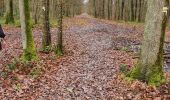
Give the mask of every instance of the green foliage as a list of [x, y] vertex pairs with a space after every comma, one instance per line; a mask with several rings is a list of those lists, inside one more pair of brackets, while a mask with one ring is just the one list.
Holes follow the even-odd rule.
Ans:
[[121, 48], [121, 51], [126, 51], [126, 53], [129, 49], [129, 47], [127, 46], [125, 46]]
[[14, 63], [9, 64], [7, 65], [9, 70], [11, 71], [16, 69], [16, 64]]
[[57, 56], [62, 56], [63, 54], [63, 52], [61, 48], [56, 48], [56, 51], [55, 52]]
[[8, 77], [8, 72], [6, 71], [4, 71], [0, 73], [0, 76], [5, 79]]
[[54, 19], [51, 19], [50, 22], [50, 27], [58, 27], [58, 20]]
[[21, 62], [22, 66], [28, 68], [32, 68], [33, 66], [33, 61], [29, 61], [25, 60], [26, 61], [22, 60], [21, 60], [20, 64]]
[[135, 65], [132, 70], [128, 72], [126, 76], [131, 78], [138, 79], [142, 79], [140, 78], [141, 68], [137, 65]]
[[25, 61], [36, 61], [38, 58], [36, 52], [33, 50], [27, 49], [29, 50], [24, 50], [24, 55], [23, 53], [22, 60]]
[[41, 73], [41, 68], [37, 67], [35, 67], [31, 70], [30, 74], [33, 78], [37, 78]]
[[13, 87], [16, 91], [20, 91], [21, 89], [21, 84], [17, 83], [19, 84], [14, 84]]
[[7, 65], [7, 69], [10, 71], [12, 71], [16, 69], [16, 66], [18, 62], [18, 58], [17, 60], [16, 58], [12, 61], [13, 62]]
[[[145, 82], [149, 85], [156, 86], [160, 86], [161, 84], [166, 82], [166, 80], [164, 76], [163, 77], [163, 72], [158, 68], [160, 67], [155, 65], [151, 67], [149, 67], [146, 69], [142, 69], [142, 66], [140, 64], [136, 64], [138, 65], [136, 66], [130, 71], [128, 73], [126, 76], [130, 79], [137, 79], [143, 82]], [[151, 68], [153, 69], [148, 69]]]
[[0, 24], [4, 24], [5, 23], [5, 19], [2, 17], [0, 17]]
[[26, 21], [25, 19], [26, 28], [25, 26], [26, 30], [26, 34], [25, 32], [26, 36], [26, 47], [24, 51], [23, 58], [22, 56], [23, 60], [29, 61], [33, 61], [37, 59], [37, 56], [35, 48], [34, 41], [32, 33], [32, 23], [30, 14], [29, 1], [30, 0], [24, 0], [24, 7], [25, 13], [25, 17]]
[[17, 19], [16, 18], [14, 26], [15, 25], [17, 27], [21, 27], [20, 21], [21, 20]]
[[14, 24], [15, 22], [13, 17], [9, 14], [8, 15], [7, 13], [6, 18], [5, 24]]
[[163, 73], [161, 73], [161, 71], [156, 68], [153, 70], [149, 70], [146, 76], [148, 77], [146, 77], [147, 79], [145, 80], [148, 80], [148, 84], [151, 85], [156, 86], [160, 86], [161, 84], [166, 82], [166, 80], [164, 76], [163, 77]]
[[127, 66], [124, 64], [120, 64], [119, 66], [119, 70], [123, 73], [127, 73], [128, 71]]
[[42, 51], [46, 53], [48, 53], [52, 50], [51, 47], [52, 46], [44, 46]]
[[129, 83], [132, 83], [134, 80], [134, 78], [128, 77], [125, 76], [125, 80]]
[[[21, 19], [17, 18], [15, 19], [15, 23], [9, 24], [10, 25], [18, 27], [21, 27], [20, 20]], [[5, 24], [5, 18], [4, 17], [0, 17], [0, 24]]]

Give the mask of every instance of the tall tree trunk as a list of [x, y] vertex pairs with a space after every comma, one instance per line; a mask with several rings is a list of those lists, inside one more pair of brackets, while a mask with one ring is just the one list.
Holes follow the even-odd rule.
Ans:
[[19, 0], [20, 17], [21, 26], [22, 34], [23, 50], [24, 48], [23, 60], [29, 61], [34, 60], [37, 58], [36, 50], [34, 45], [34, 41], [32, 33], [31, 17], [30, 16], [29, 0]]
[[134, 0], [131, 0], [131, 8], [130, 6], [131, 10], [131, 16], [130, 14], [131, 18], [131, 21], [134, 21], [135, 20], [134, 15]]
[[108, 8], [108, 20], [110, 20], [111, 12], [111, 8], [110, 10], [111, 6], [110, 7], [111, 0], [108, 0], [107, 4]]
[[37, 24], [38, 22], [37, 13], [38, 15], [38, 2], [36, 1], [34, 1], [35, 5], [34, 4], [35, 8], [34, 11], [35, 9], [34, 14], [34, 24]]
[[105, 18], [105, 0], [103, 0], [102, 3], [102, 18]]
[[60, 56], [63, 54], [63, 41], [62, 43], [63, 39], [62, 35], [63, 33], [63, 28], [62, 30], [63, 26], [62, 28], [63, 20], [63, 0], [59, 0], [59, 8], [60, 12], [58, 13], [60, 13], [59, 18], [59, 22], [58, 35], [58, 42], [56, 50], [56, 54]]
[[112, 16], [113, 12], [113, 0], [110, 0], [110, 19], [112, 19], [113, 15]]
[[44, 52], [49, 52], [51, 49], [51, 36], [50, 32], [49, 19], [49, 0], [43, 0], [43, 35], [42, 44], [42, 48]]
[[97, 17], [97, 11], [96, 4], [96, 0], [93, 0], [94, 10], [94, 15], [96, 19]]
[[169, 8], [169, 0], [148, 0], [148, 7], [147, 11], [145, 27], [143, 44], [142, 47], [141, 56], [138, 65], [131, 71], [130, 76], [130, 77], [138, 79], [152, 85], [159, 85], [164, 81], [165, 81], [163, 74], [162, 68], [163, 64], [163, 48], [164, 40], [166, 25], [168, 18], [166, 11], [164, 13], [163, 11], [163, 7], [165, 7]]
[[4, 0], [0, 0], [0, 5], [1, 3], [0, 8], [0, 15], [2, 18], [4, 11], [4, 7], [5, 9], [4, 4]]
[[6, 19], [5, 24], [14, 23], [13, 9], [13, 0], [7, 0], [6, 7]]

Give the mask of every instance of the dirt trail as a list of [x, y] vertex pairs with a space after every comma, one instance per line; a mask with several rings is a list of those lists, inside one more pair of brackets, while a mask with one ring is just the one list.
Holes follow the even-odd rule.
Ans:
[[[67, 19], [65, 22], [66, 29], [64, 32], [64, 47], [66, 54], [62, 57], [56, 60], [55, 59], [51, 59], [48, 55], [44, 55], [44, 59], [41, 61], [46, 64], [44, 66], [48, 68], [51, 67], [53, 68], [49, 70], [36, 81], [28, 78], [22, 79], [22, 91], [18, 92], [8, 89], [4, 90], [1, 86], [0, 92], [1, 94], [0, 98], [4, 98], [4, 100], [14, 98], [12, 99], [26, 98], [30, 100], [49, 100], [47, 99], [54, 100], [106, 100], [113, 99], [117, 100], [121, 99], [126, 98], [125, 95], [128, 90], [123, 84], [115, 83], [112, 81], [117, 81], [116, 79], [119, 72], [119, 64], [125, 64], [129, 66], [133, 65], [133, 61], [131, 57], [127, 53], [123, 51], [118, 51], [114, 50], [115, 45], [120, 45], [127, 42], [133, 43], [137, 41], [129, 38], [126, 40], [125, 36], [129, 37], [134, 35], [136, 31], [131, 29], [132, 28], [127, 28], [103, 22], [103, 21], [85, 16], [86, 15], [82, 15], [76, 17], [72, 19]], [[36, 43], [39, 49], [41, 43], [41, 39], [39, 39], [42, 35], [35, 35]], [[55, 29], [52, 29], [53, 39], [55, 39], [56, 31]], [[19, 36], [18, 34], [17, 41], [20, 41]], [[120, 37], [118, 42], [115, 39]], [[7, 94], [4, 94], [4, 91], [8, 91]], [[34, 34], [38, 34], [40, 32], [34, 32]], [[18, 51], [18, 48], [13, 51]], [[7, 40], [7, 42], [12, 42]]]
[[[132, 65], [132, 62], [129, 56], [123, 52], [115, 51], [113, 49], [114, 47], [113, 42], [115, 41], [112, 39], [120, 33], [124, 34], [122, 33], [129, 29], [120, 29], [113, 25], [106, 24], [94, 19], [88, 18], [81, 16], [80, 16], [76, 18], [81, 18], [82, 20], [87, 21], [87, 25], [83, 26], [78, 26], [74, 25], [69, 29], [65, 31], [65, 36], [71, 35], [70, 36], [68, 40], [67, 38], [69, 37], [65, 37], [67, 41], [65, 42], [67, 43], [66, 50], [70, 49], [73, 53], [71, 57], [72, 61], [68, 64], [64, 62], [63, 63], [62, 65], [59, 65], [61, 69], [56, 73], [55, 73], [51, 76], [55, 75], [59, 86], [56, 88], [55, 92], [59, 93], [56, 97], [60, 96], [65, 98], [66, 99], [70, 98], [78, 100], [88, 99], [92, 100], [103, 99], [108, 99], [111, 95], [107, 93], [107, 89], [111, 81], [114, 80], [114, 76], [118, 70], [117, 70], [120, 63], [128, 62]], [[71, 89], [71, 93], [69, 93], [70, 91]]]

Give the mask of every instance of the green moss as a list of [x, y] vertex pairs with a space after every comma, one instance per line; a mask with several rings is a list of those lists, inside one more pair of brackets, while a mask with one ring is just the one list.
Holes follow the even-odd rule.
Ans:
[[127, 66], [124, 64], [120, 64], [119, 66], [119, 70], [123, 73], [127, 73], [128, 71]]
[[141, 74], [141, 68], [137, 65], [139, 64], [135, 65], [133, 69], [132, 70], [128, 72], [126, 76], [130, 78], [137, 79], [141, 79], [140, 72]]
[[21, 27], [20, 21], [21, 20], [17, 19], [15, 21], [15, 26], [17, 27]]
[[4, 24], [5, 23], [5, 19], [2, 17], [0, 17], [0, 24]]
[[7, 65], [7, 69], [10, 71], [14, 71], [16, 68], [16, 64], [20, 61], [16, 58], [14, 58], [12, 62], [13, 63], [11, 63]]
[[39, 77], [41, 75], [42, 69], [38, 67], [34, 67], [29, 74], [33, 77], [31, 78], [35, 78], [34, 79]]
[[26, 50], [25, 48], [23, 56], [24, 60], [30, 61], [38, 59], [37, 58], [37, 56], [35, 48], [34, 41], [32, 33], [32, 26], [30, 14], [29, 4], [29, 0], [24, 0], [24, 4], [25, 14], [25, 19], [26, 19], [28, 20], [25, 20], [26, 28], [26, 39], [27, 37], [26, 42]]
[[62, 56], [63, 54], [62, 49], [58, 47], [57, 47], [55, 52], [57, 56]]
[[15, 22], [13, 17], [8, 13], [6, 16], [6, 19], [5, 24], [14, 24]]
[[49, 53], [52, 49], [51, 44], [50, 46], [46, 46], [43, 42], [43, 46], [42, 51], [46, 53]]
[[23, 57], [23, 61], [34, 61], [38, 59], [36, 52], [33, 50], [24, 50], [24, 53], [22, 59]]
[[149, 85], [158, 86], [165, 82], [166, 82], [166, 80], [163, 74], [162, 69], [159, 69], [162, 67], [158, 66], [155, 65], [150, 67], [148, 66], [144, 68], [148, 68], [146, 69], [142, 68], [141, 64], [139, 64], [133, 68], [126, 76], [131, 79], [137, 79], [143, 82], [145, 82]]
[[147, 83], [150, 85], [156, 86], [160, 86], [161, 84], [166, 82], [166, 80], [164, 76], [162, 71], [156, 68], [155, 69], [151, 71], [152, 70], [149, 70], [147, 76], [146, 74], [147, 78]]
[[132, 83], [130, 82], [134, 81], [134, 78], [129, 77], [125, 77], [125, 79], [128, 83]]
[[14, 24], [15, 23], [13, 13], [13, 0], [9, 0], [11, 1], [7, 1], [9, 2], [8, 7], [9, 5], [9, 10], [7, 10], [6, 17], [5, 25], [6, 24]]
[[54, 19], [51, 19], [50, 22], [50, 27], [54, 28], [57, 27], [58, 27], [58, 20]]

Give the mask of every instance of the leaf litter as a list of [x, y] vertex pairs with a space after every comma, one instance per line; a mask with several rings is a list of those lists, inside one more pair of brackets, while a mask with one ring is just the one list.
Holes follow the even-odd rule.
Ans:
[[[30, 75], [22, 73], [15, 71], [8, 73], [3, 72], [7, 65], [12, 62], [12, 59], [19, 57], [22, 53], [22, 46], [21, 41], [20, 28], [4, 26], [4, 31], [6, 32], [7, 38], [5, 39], [4, 48], [0, 55], [0, 70], [1, 74], [0, 81], [0, 100], [18, 100], [22, 99], [35, 100], [99, 100], [159, 100], [163, 99], [166, 100], [170, 99], [170, 86], [168, 83], [161, 86], [157, 88], [149, 86], [145, 84], [138, 81], [128, 82], [121, 74], [119, 69], [120, 65], [124, 65], [129, 69], [135, 64], [136, 60], [128, 53], [124, 47], [135, 44], [140, 44], [142, 39], [143, 27], [133, 26], [118, 24], [114, 22], [110, 22], [103, 20], [92, 18], [88, 16], [81, 15], [74, 18], [68, 18], [64, 20], [64, 31], [63, 35], [64, 45], [64, 49], [65, 55], [61, 57], [56, 57], [54, 53], [46, 54], [38, 52], [39, 60], [38, 62], [33, 62], [32, 65], [33, 67], [38, 66], [39, 70], [32, 71], [30, 70], [27, 72], [37, 73], [41, 74], [36, 78], [30, 77]], [[41, 42], [42, 32], [41, 28], [34, 28], [33, 30], [37, 51], [39, 51], [41, 47]], [[53, 44], [54, 47], [56, 44], [56, 39], [57, 29], [52, 27], [51, 31]], [[24, 65], [17, 65], [22, 67]]]

